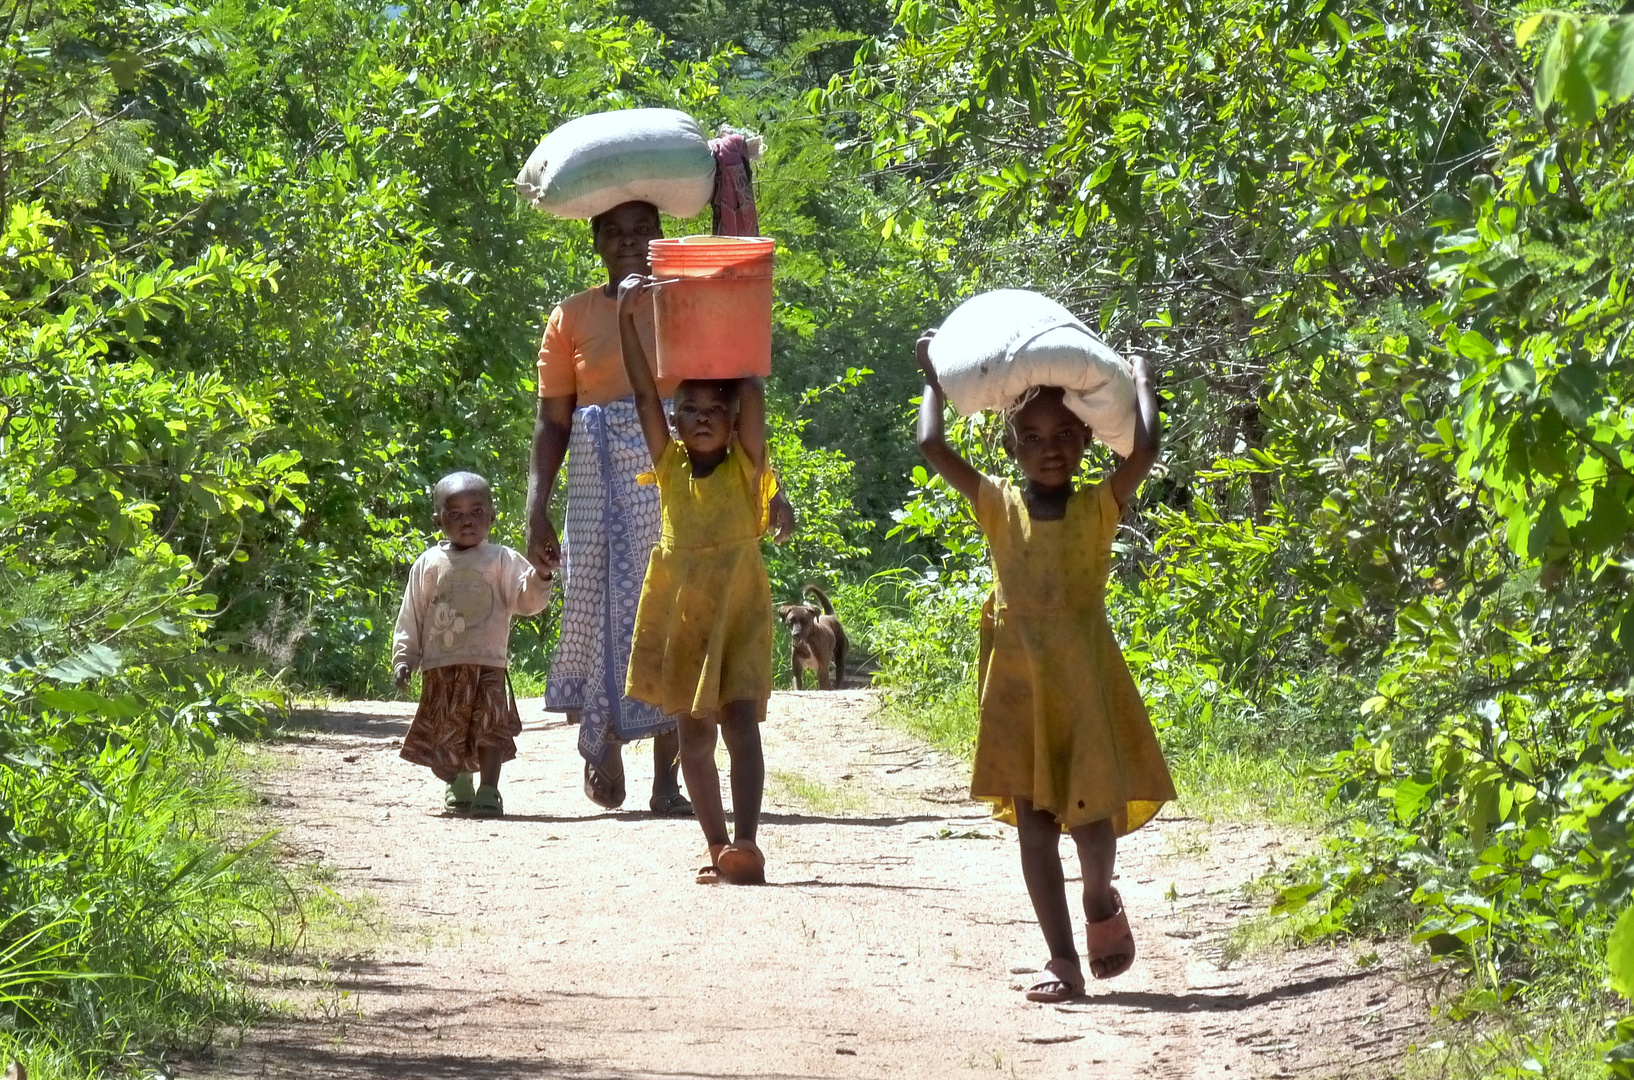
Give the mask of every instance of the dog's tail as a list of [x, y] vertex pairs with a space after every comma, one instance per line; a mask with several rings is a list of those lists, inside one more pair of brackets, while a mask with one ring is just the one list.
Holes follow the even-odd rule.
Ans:
[[833, 616], [835, 612], [828, 596], [814, 584], [806, 584], [802, 590], [805, 595], [817, 599], [826, 615]]

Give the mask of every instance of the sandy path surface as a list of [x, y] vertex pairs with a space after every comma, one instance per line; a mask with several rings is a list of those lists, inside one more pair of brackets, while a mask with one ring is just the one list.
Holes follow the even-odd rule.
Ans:
[[1422, 998], [1390, 963], [1357, 964], [1365, 946], [1253, 957], [1222, 967], [1221, 946], [1233, 925], [1251, 913], [1240, 886], [1289, 854], [1275, 830], [1165, 816], [1123, 843], [1119, 879], [1141, 954], [1135, 969], [1069, 1006], [1028, 1005], [1017, 989], [1045, 957], [1021, 880], [1013, 836], [967, 800], [965, 767], [870, 719], [876, 701], [868, 691], [776, 694], [764, 732], [770, 782], [760, 842], [768, 855], [768, 888], [700, 887], [691, 880], [704, 848], [694, 821], [658, 819], [644, 810], [652, 760], [645, 745], [628, 753], [630, 799], [624, 812], [605, 813], [582, 797], [575, 733], [525, 700], [520, 755], [503, 777], [507, 817], [489, 822], [442, 814], [440, 784], [396, 756], [412, 705], [357, 702], [307, 717], [313, 730], [267, 751], [288, 759], [262, 781], [269, 815], [293, 858], [320, 861], [343, 896], [370, 898], [382, 930], [366, 954], [335, 957], [268, 987], [298, 1018], [257, 1031], [213, 1062], [185, 1064], [180, 1075], [226, 1078], [592, 1078], [969, 1076], [1194, 1078], [1386, 1076], [1422, 1023]]

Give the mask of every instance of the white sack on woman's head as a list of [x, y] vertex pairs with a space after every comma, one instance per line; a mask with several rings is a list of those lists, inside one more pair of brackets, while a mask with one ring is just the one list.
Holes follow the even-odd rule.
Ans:
[[539, 143], [513, 183], [517, 191], [536, 208], [562, 217], [588, 219], [628, 201], [646, 201], [672, 217], [692, 217], [704, 209], [714, 188], [715, 159], [698, 124], [686, 113], [668, 109], [633, 109], [592, 114], [574, 119], [556, 128]]
[[1030, 290], [994, 290], [969, 299], [953, 311], [938, 329], [929, 354], [945, 393], [961, 414], [1010, 407], [1032, 387], [1046, 385], [1063, 387], [1066, 403], [1112, 451], [1126, 457], [1133, 449], [1136, 403], [1131, 373], [1126, 360], [1059, 303]]

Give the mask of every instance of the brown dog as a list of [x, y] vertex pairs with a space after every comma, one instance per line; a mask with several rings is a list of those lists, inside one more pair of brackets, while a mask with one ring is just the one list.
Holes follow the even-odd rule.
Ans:
[[[809, 668], [816, 672], [819, 689], [826, 690], [844, 687], [845, 659], [848, 643], [844, 630], [835, 616], [829, 598], [817, 586], [807, 584], [803, 591], [805, 595], [815, 598], [821, 604], [821, 608], [803, 604], [784, 605], [778, 609], [778, 615], [788, 624], [791, 640], [791, 665], [796, 690], [802, 689], [801, 680], [803, 670]], [[831, 662], [833, 666], [833, 680], [829, 679]]]

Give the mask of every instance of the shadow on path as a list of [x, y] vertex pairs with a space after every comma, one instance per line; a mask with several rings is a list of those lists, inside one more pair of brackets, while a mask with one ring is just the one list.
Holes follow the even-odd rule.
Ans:
[[1145, 1012], [1240, 1011], [1281, 999], [1301, 997], [1373, 977], [1375, 972], [1360, 971], [1340, 975], [1324, 976], [1281, 986], [1256, 994], [1218, 994], [1200, 993], [1172, 994], [1132, 991], [1115, 991], [1079, 1000], [1079, 1006], [1098, 1007], [1105, 1006], [1126, 1008]]
[[829, 881], [814, 879], [784, 882], [771, 881], [767, 884], [774, 887], [797, 888], [866, 889], [901, 892], [957, 892], [955, 888], [947, 886], [926, 886], [886, 884], [867, 881]]
[[609, 1071], [584, 1064], [557, 1060], [543, 1052], [529, 1058], [450, 1055], [357, 1053], [296, 1038], [287, 1040], [275, 1038], [258, 1046], [247, 1058], [259, 1066], [259, 1075], [268, 1078], [322, 1078], [326, 1080], [515, 1080], [518, 1076], [580, 1080], [702, 1080], [753, 1076], [757, 1080], [828, 1080], [815, 1074], [755, 1071], [747, 1074], [726, 1068], [713, 1068], [706, 1072], [670, 1069], [660, 1070]]

